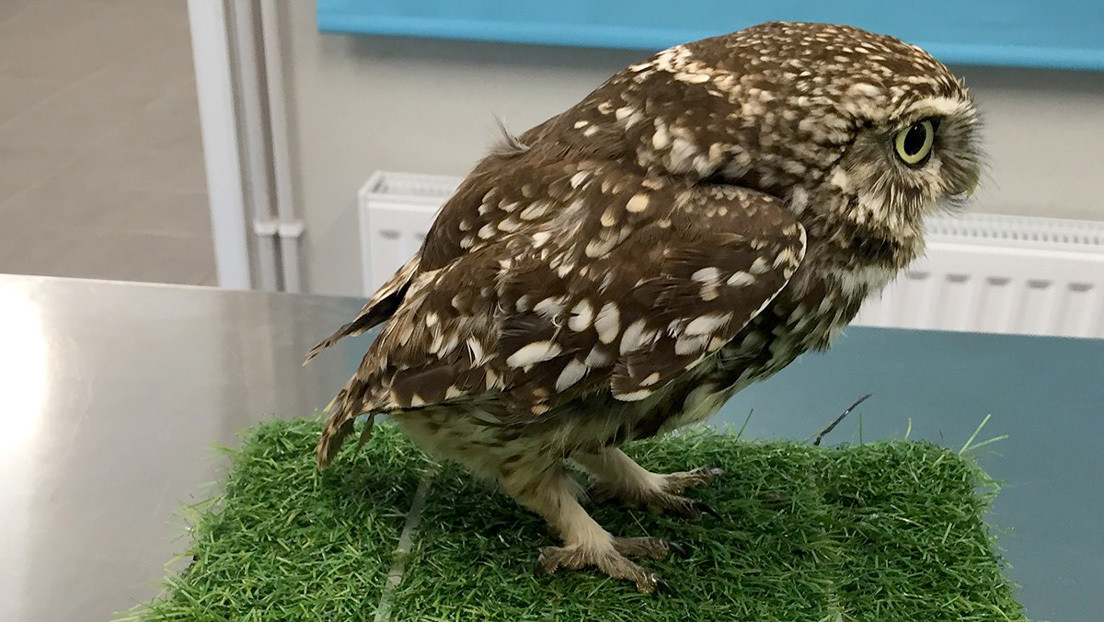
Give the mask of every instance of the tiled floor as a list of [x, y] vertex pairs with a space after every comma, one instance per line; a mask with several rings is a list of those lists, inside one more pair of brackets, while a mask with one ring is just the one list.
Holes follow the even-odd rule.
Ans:
[[185, 0], [0, 0], [0, 272], [193, 284], [214, 284], [214, 263], [186, 6]]

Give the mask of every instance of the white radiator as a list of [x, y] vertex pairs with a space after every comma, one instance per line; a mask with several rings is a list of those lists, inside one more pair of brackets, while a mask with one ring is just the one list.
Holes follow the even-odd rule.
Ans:
[[[875, 326], [1104, 338], [1104, 223], [1098, 222], [976, 214], [936, 218], [929, 223], [927, 255], [915, 263], [881, 294], [863, 305], [855, 324]], [[439, 206], [451, 195], [461, 178], [377, 171], [358, 192], [363, 256], [363, 279], [365, 295], [371, 294], [419, 248]]]

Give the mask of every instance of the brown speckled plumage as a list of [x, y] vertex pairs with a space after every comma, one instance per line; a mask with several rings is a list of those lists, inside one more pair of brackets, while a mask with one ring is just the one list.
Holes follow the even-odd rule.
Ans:
[[[572, 458], [627, 499], [644, 500], [650, 507], [685, 510], [690, 502], [677, 495], [687, 474], [648, 474], [616, 449], [619, 444], [710, 416], [739, 388], [782, 369], [804, 350], [826, 348], [870, 293], [877, 291], [923, 250], [922, 221], [938, 204], [970, 191], [977, 178], [976, 116], [969, 94], [948, 70], [916, 46], [841, 25], [773, 23], [671, 48], [614, 76], [577, 105], [501, 146], [477, 165], [439, 213], [419, 254], [371, 299], [358, 317], [312, 351], [311, 356], [338, 339], [389, 320], [335, 403], [318, 448], [319, 466], [327, 465], [361, 413], [389, 412], [423, 447], [500, 482], [518, 501], [548, 518], [565, 542], [541, 553], [543, 568], [592, 566], [651, 591], [659, 579], [624, 558], [637, 549], [603, 531], [579, 506], [563, 461]], [[918, 163], [906, 162], [927, 127], [930, 153]]]

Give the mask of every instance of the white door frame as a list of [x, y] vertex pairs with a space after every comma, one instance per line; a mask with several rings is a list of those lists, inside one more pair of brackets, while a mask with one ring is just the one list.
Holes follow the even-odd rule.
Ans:
[[249, 289], [253, 286], [250, 267], [249, 240], [241, 161], [239, 151], [239, 134], [231, 73], [232, 64], [226, 6], [222, 0], [187, 0], [206, 173], [218, 283], [220, 287], [234, 289]]

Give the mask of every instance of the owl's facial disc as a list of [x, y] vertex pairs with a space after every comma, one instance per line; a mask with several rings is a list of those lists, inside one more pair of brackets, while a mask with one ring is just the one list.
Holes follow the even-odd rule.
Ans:
[[[813, 199], [803, 202], [813, 210], [844, 222], [874, 229], [895, 237], [914, 238], [921, 235], [924, 218], [945, 206], [953, 206], [972, 190], [978, 177], [977, 118], [969, 93], [964, 90], [949, 96], [919, 97], [887, 109], [885, 115], [857, 119], [854, 136], [822, 181], [810, 181], [808, 195]], [[806, 192], [791, 195], [804, 200]]]
[[[936, 140], [943, 117], [935, 116], [922, 119], [905, 128], [899, 130], [892, 141], [897, 156], [905, 165], [915, 168], [921, 168], [928, 163], [936, 149]], [[970, 198], [975, 190], [980, 178], [980, 169], [976, 164], [972, 168], [968, 167], [966, 171], [957, 171], [948, 185], [948, 195]], [[972, 154], [972, 147], [965, 150], [969, 160], [976, 160], [976, 155]]]
[[958, 97], [943, 97], [919, 100], [901, 119], [891, 140], [894, 154], [898, 164], [915, 171], [914, 175], [905, 175], [901, 180], [904, 184], [910, 181], [924, 189], [932, 202], [956, 201], [971, 196], [980, 178], [980, 157], [977, 141], [978, 120], [975, 108], [967, 92], [963, 90]]

